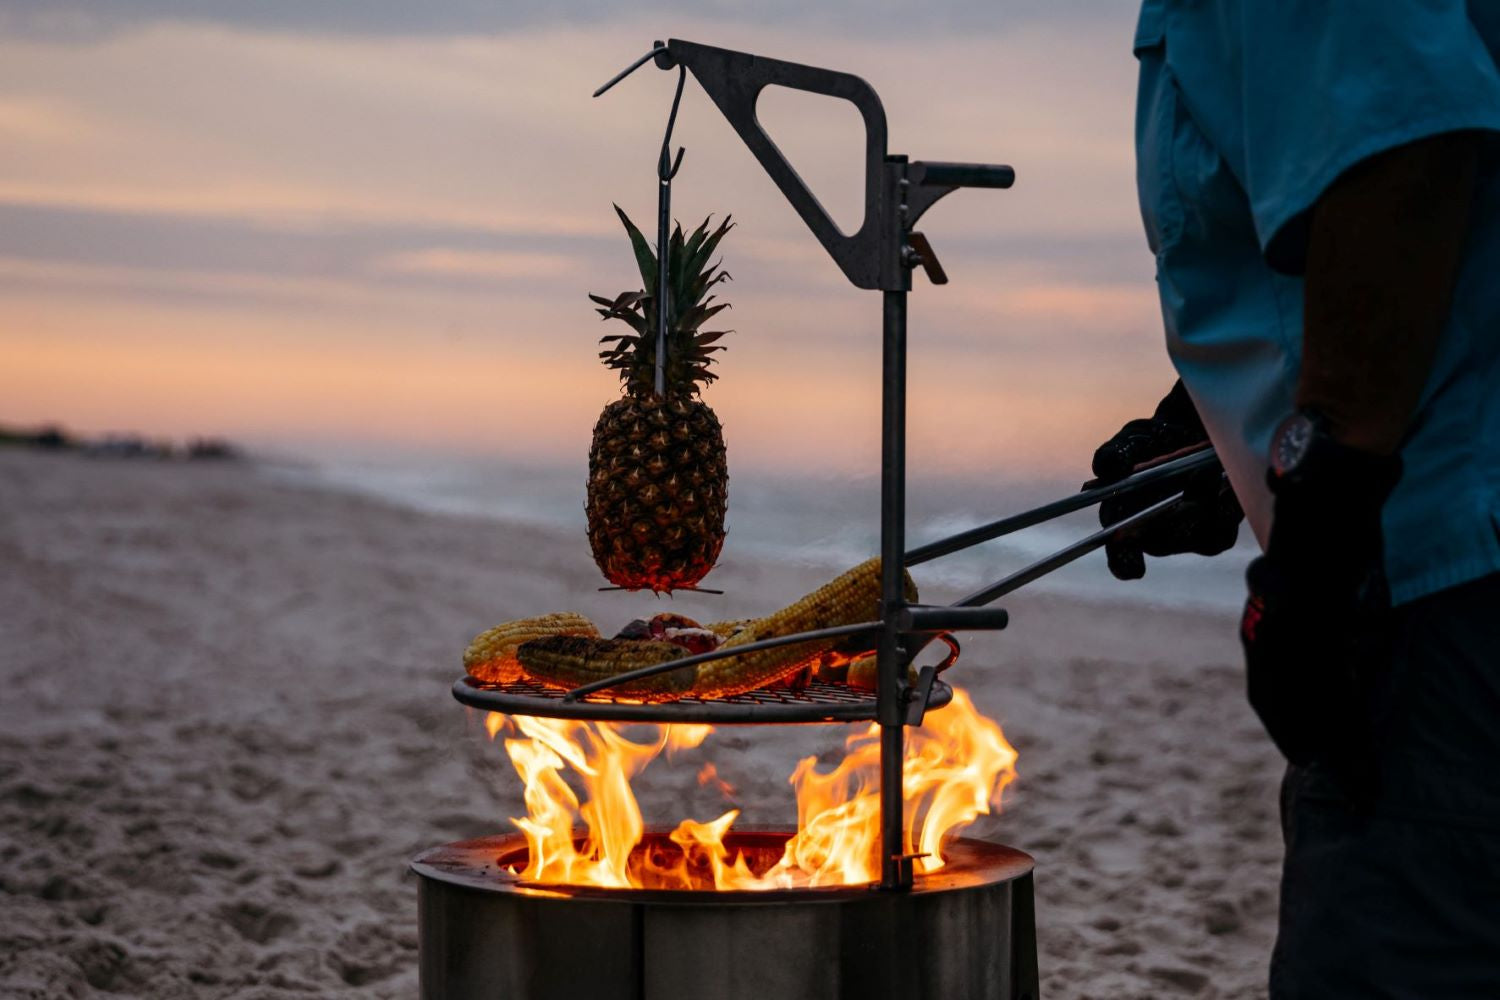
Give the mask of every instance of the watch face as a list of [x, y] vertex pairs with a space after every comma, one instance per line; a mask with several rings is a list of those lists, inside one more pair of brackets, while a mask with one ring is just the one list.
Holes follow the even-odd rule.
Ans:
[[1271, 453], [1272, 468], [1278, 476], [1284, 476], [1294, 471], [1306, 456], [1314, 438], [1315, 428], [1313, 421], [1308, 416], [1299, 413], [1288, 417], [1279, 427], [1273, 439]]

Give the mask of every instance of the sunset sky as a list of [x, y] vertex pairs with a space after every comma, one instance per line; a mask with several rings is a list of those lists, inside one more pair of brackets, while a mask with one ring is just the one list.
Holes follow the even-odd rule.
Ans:
[[[258, 447], [311, 454], [426, 450], [532, 459], [585, 453], [596, 413], [618, 390], [594, 356], [601, 327], [584, 295], [639, 285], [612, 200], [649, 227], [654, 213], [653, 162], [675, 77], [647, 68], [599, 101], [589, 92], [661, 37], [680, 37], [858, 73], [885, 101], [893, 150], [921, 158], [1013, 163], [1019, 180], [1011, 192], [958, 192], [922, 221], [953, 282], [937, 289], [919, 277], [911, 303], [913, 469], [1071, 471], [1123, 420], [1148, 411], [1171, 381], [1132, 179], [1132, 0], [647, 4], [570, 0], [193, 3], [186, 0], [0, 1], [0, 421], [181, 437], [217, 433]], [[877, 449], [879, 295], [852, 289], [691, 79], [676, 134], [688, 151], [676, 188], [676, 214], [690, 226], [709, 213], [732, 213], [739, 225], [723, 245], [734, 335], [708, 399], [725, 422], [733, 463], [782, 468], [869, 468]], [[836, 218], [848, 219], [859, 198], [859, 120], [849, 105], [777, 91], [762, 101], [762, 120]]]

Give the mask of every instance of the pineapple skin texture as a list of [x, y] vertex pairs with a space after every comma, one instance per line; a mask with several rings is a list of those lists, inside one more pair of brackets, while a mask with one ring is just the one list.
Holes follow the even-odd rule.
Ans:
[[605, 406], [595, 426], [590, 454], [586, 509], [592, 554], [606, 580], [619, 587], [666, 592], [694, 585], [711, 571], [722, 549], [729, 474], [722, 428], [711, 407], [691, 396], [626, 396]]

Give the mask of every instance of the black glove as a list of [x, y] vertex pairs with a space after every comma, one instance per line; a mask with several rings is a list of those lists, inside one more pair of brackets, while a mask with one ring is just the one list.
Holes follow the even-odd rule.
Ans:
[[1275, 497], [1274, 519], [1266, 554], [1252, 562], [1247, 575], [1249, 591], [1240, 630], [1246, 657], [1248, 698], [1277, 747], [1291, 763], [1304, 766], [1317, 761], [1327, 766], [1356, 804], [1368, 804], [1374, 795], [1372, 679], [1389, 665], [1389, 599], [1383, 572], [1381, 509], [1401, 474], [1400, 458], [1373, 455], [1340, 445], [1320, 431], [1292, 470], [1273, 468], [1268, 478]]
[[[1244, 514], [1223, 474], [1217, 469], [1208, 469], [1182, 480], [1103, 501], [1099, 510], [1101, 526], [1109, 526], [1176, 493], [1184, 492], [1182, 501], [1148, 521], [1129, 536], [1110, 540], [1105, 547], [1110, 572], [1120, 580], [1133, 580], [1145, 575], [1145, 555], [1162, 556], [1184, 553], [1215, 555], [1233, 546]], [[1180, 379], [1160, 403], [1151, 418], [1132, 420], [1096, 450], [1092, 465], [1097, 484], [1107, 484], [1127, 477], [1140, 465], [1207, 442], [1209, 437]]]

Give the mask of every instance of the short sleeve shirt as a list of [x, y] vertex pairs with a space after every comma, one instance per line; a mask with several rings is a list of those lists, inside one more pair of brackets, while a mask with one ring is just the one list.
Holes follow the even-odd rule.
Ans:
[[[1297, 276], [1309, 211], [1332, 182], [1360, 160], [1423, 138], [1463, 129], [1500, 134], [1500, 0], [1308, 0], [1145, 0], [1134, 43], [1140, 69], [1136, 135], [1139, 195], [1149, 244], [1154, 253], [1169, 352], [1210, 433], [1259, 539], [1268, 536], [1271, 506], [1264, 480], [1271, 433], [1291, 410], [1301, 357], [1303, 288]], [[1386, 569], [1398, 604], [1500, 570], [1500, 196], [1500, 142], [1487, 138], [1469, 243], [1433, 370], [1402, 451], [1405, 473], [1385, 510]]]

